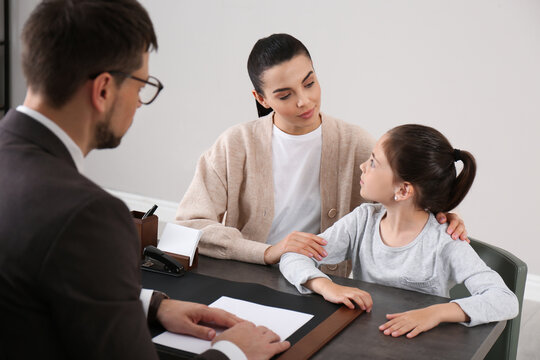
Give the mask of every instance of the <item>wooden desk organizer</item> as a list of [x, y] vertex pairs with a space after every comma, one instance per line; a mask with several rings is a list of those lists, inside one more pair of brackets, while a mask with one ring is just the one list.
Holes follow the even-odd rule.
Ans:
[[131, 211], [135, 225], [137, 229], [139, 235], [140, 241], [140, 252], [141, 260], [143, 257], [143, 251], [146, 246], [150, 245], [157, 246], [158, 221], [158, 217], [154, 215], [149, 216], [143, 220], [142, 217], [144, 214], [143, 212], [135, 211]]
[[164, 251], [164, 253], [170, 256], [182, 264], [185, 270], [188, 271], [193, 269], [197, 267], [198, 265], [198, 247], [195, 252], [193, 262], [191, 266], [190, 267], [189, 262], [190, 258], [187, 256], [185, 256], [177, 254]]

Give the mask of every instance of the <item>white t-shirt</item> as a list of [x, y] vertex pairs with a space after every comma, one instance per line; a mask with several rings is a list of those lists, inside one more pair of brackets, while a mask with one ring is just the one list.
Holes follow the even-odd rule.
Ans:
[[291, 135], [284, 132], [274, 125], [272, 135], [272, 142], [274, 194], [274, 217], [267, 243], [273, 245], [280, 241], [292, 231], [302, 231], [316, 234], [320, 232], [321, 202], [320, 193], [320, 168], [322, 141], [322, 127], [320, 126], [312, 132], [302, 135]]

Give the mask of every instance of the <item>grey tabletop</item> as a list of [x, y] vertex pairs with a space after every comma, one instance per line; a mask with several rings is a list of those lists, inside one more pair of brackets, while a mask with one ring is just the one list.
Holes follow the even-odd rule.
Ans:
[[[468, 328], [460, 324], [443, 324], [411, 340], [404, 337], [394, 338], [386, 336], [377, 329], [385, 320], [386, 313], [395, 313], [428, 306], [434, 304], [448, 302], [446, 298], [344, 278], [332, 277], [335, 282], [344, 285], [357, 287], [369, 292], [374, 300], [372, 313], [363, 313], [359, 317], [311, 358], [316, 359], [451, 359], [483, 359], [506, 325], [506, 321]], [[320, 296], [318, 295], [300, 295], [295, 288], [286, 281], [276, 266], [265, 266], [227, 260], [219, 260], [200, 255], [198, 267], [193, 272], [223, 279], [242, 282], [258, 283], [279, 291], [300, 296]]]

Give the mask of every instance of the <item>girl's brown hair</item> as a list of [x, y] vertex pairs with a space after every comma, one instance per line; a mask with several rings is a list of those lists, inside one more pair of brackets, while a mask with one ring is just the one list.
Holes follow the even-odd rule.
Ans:
[[[388, 137], [383, 144], [384, 151], [397, 180], [410, 182], [415, 188], [416, 192], [415, 201], [418, 207], [435, 213], [442, 212], [447, 212], [455, 208], [465, 197], [472, 185], [476, 172], [476, 161], [471, 153], [453, 148], [445, 136], [438, 131], [430, 127], [414, 124], [409, 124], [393, 128], [387, 133]], [[463, 161], [463, 170], [457, 176], [455, 161]]]

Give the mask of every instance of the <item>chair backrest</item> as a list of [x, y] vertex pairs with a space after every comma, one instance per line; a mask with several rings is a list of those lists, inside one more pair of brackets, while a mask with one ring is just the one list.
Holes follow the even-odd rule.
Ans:
[[[484, 262], [491, 268], [500, 274], [503, 279], [510, 290], [514, 292], [518, 299], [520, 312], [517, 317], [508, 321], [506, 327], [490, 351], [485, 358], [490, 360], [495, 359], [502, 359], [515, 360], [517, 355], [517, 350], [524, 292], [527, 270], [527, 265], [521, 260], [509, 252], [497, 247], [474, 239], [470, 239], [473, 248]], [[450, 290], [450, 296], [454, 299], [470, 296], [470, 294], [463, 284], [459, 284]]]

